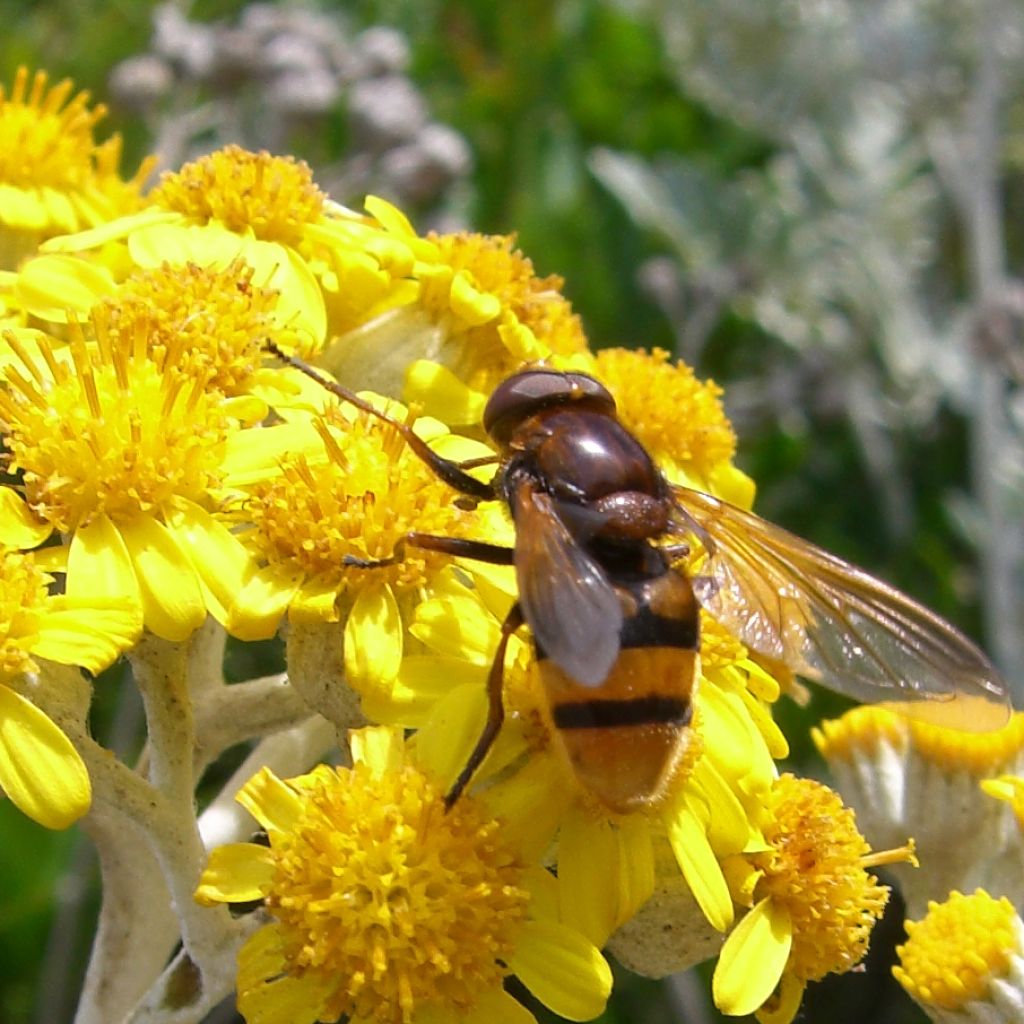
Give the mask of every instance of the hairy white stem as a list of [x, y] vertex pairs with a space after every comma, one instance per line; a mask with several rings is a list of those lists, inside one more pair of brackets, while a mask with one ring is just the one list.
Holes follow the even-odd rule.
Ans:
[[267, 737], [256, 746], [216, 797], [201, 814], [199, 823], [200, 831], [207, 849], [223, 844], [248, 839], [255, 827], [253, 819], [235, 800], [235, 796], [244, 783], [262, 767], [269, 767], [282, 779], [303, 773], [319, 762], [335, 743], [335, 731], [332, 725], [320, 716], [312, 716], [300, 724]]
[[181, 928], [183, 955], [195, 968], [195, 987], [165, 989], [166, 972], [143, 1004], [155, 1010], [172, 1004], [175, 1013], [189, 1013], [209, 1004], [210, 992], [219, 992], [233, 983], [235, 950], [244, 927], [231, 920], [226, 908], [201, 908], [192, 899], [206, 856], [199, 833], [194, 804], [196, 742], [193, 713], [189, 693], [189, 645], [168, 642], [146, 633], [129, 655], [145, 708], [150, 748], [149, 768], [150, 782], [163, 803], [163, 814], [154, 815], [145, 828], [166, 881]]
[[227, 686], [220, 686], [205, 693], [195, 706], [197, 763], [196, 772], [200, 771], [225, 750], [238, 743], [294, 726], [309, 716], [309, 707], [289, 684], [284, 673]]
[[348, 730], [365, 725], [366, 720], [362, 713], [358, 695], [346, 681], [343, 651], [343, 627], [337, 623], [291, 623], [287, 638], [287, 662], [290, 681], [311, 709], [321, 714], [336, 726], [339, 746], [345, 747]]
[[82, 825], [99, 853], [103, 896], [97, 928], [75, 1024], [111, 1024], [125, 1019], [162, 971], [179, 938], [179, 926], [166, 885], [145, 835], [120, 813], [105, 803], [97, 803]]

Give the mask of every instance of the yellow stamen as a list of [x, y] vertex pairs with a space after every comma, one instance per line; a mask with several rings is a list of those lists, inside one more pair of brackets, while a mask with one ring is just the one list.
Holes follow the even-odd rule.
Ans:
[[752, 862], [764, 872], [755, 889], [755, 901], [768, 897], [786, 909], [792, 921], [793, 943], [786, 972], [803, 981], [818, 980], [828, 973], [841, 973], [855, 966], [865, 954], [872, 927], [883, 911], [890, 891], [864, 869], [874, 864], [909, 860], [914, 856], [910, 846], [882, 854], [874, 853], [856, 828], [854, 811], [844, 806], [839, 796], [822, 784], [786, 774], [777, 779], [772, 795], [772, 820], [763, 830], [771, 851], [752, 855]]
[[71, 365], [55, 360], [46, 341], [41, 344], [46, 370], [25, 354], [27, 376], [12, 365], [6, 371], [9, 389], [0, 393], [0, 422], [7, 433], [11, 470], [22, 471], [26, 499], [36, 515], [60, 531], [69, 532], [104, 513], [116, 520], [130, 519], [164, 504], [175, 494], [198, 501], [215, 481], [218, 448], [230, 426], [218, 393], [205, 391], [204, 381], [174, 375], [151, 360], [135, 358], [130, 349], [111, 343], [105, 347], [112, 361], [104, 363], [100, 350], [87, 347], [80, 324], [71, 324]]
[[293, 245], [300, 240], [303, 226], [317, 220], [322, 214], [325, 197], [315, 184], [308, 164], [290, 157], [273, 156], [266, 152], [252, 153], [235, 146], [229, 146], [183, 166], [178, 172], [166, 172], [148, 198], [157, 205], [203, 223], [215, 220], [232, 232], [252, 231], [258, 239]]
[[498, 823], [483, 819], [467, 798], [446, 813], [442, 792], [413, 767], [380, 774], [359, 763], [353, 769], [323, 772], [303, 797], [305, 808], [292, 830], [272, 836], [274, 879], [265, 903], [280, 925], [284, 943], [284, 970], [293, 975], [316, 978], [327, 994], [325, 1020], [347, 1015], [357, 1019], [398, 1024], [412, 1020], [417, 1007], [425, 1003], [455, 1015], [471, 1010], [479, 994], [500, 984], [525, 914], [529, 895], [521, 886], [523, 868], [502, 841]]

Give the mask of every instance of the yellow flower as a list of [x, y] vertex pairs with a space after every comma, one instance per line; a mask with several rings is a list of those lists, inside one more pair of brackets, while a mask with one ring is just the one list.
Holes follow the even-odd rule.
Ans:
[[864, 833], [876, 847], [896, 845], [905, 835], [913, 835], [922, 868], [915, 872], [895, 869], [910, 915], [923, 914], [930, 899], [956, 889], [962, 891], [980, 886], [997, 891], [1024, 892], [1020, 832], [1014, 823], [1012, 809], [1002, 802], [985, 799], [978, 787], [994, 775], [1024, 773], [1024, 714], [1016, 713], [1004, 728], [985, 733], [969, 733], [911, 720], [879, 708], [855, 708], [837, 720], [825, 722], [811, 734], [845, 796], [856, 811]]
[[[208, 381], [208, 386], [232, 395], [276, 382], [285, 371], [275, 370], [260, 371], [268, 340], [307, 355], [301, 344], [306, 337], [282, 323], [277, 292], [253, 284], [254, 269], [239, 258], [222, 267], [163, 263], [152, 268], [133, 270], [119, 285], [99, 274], [94, 265], [80, 258], [54, 256], [31, 261], [22, 278], [23, 295], [36, 286], [38, 272], [44, 276], [59, 266], [64, 279], [38, 287], [38, 298], [28, 302], [35, 316], [55, 324], [66, 322], [68, 310], [78, 308], [82, 317], [90, 316], [113, 343], [136, 348], [136, 340], [159, 361], [169, 360], [187, 375]], [[57, 308], [45, 308], [51, 294], [62, 304]]]
[[981, 889], [967, 896], [955, 891], [942, 903], [930, 902], [924, 920], [906, 922], [908, 940], [896, 950], [901, 963], [893, 968], [895, 978], [935, 1021], [985, 1020], [998, 1024], [1020, 1020], [1024, 1014], [1024, 926], [1011, 901], [1004, 897], [997, 900]]
[[[154, 269], [166, 264], [224, 268], [240, 259], [252, 268], [252, 284], [278, 292], [277, 323], [287, 324], [302, 336], [302, 349], [311, 352], [323, 344], [326, 328], [325, 302], [307, 250], [311, 227], [328, 217], [326, 197], [317, 189], [308, 166], [292, 158], [251, 153], [232, 145], [172, 172], [166, 172], [148, 198], [149, 205], [137, 213], [111, 221], [91, 230], [49, 240], [41, 249], [51, 255], [29, 263], [22, 272], [21, 290], [27, 309], [52, 317], [68, 305], [65, 282], [88, 273], [69, 264], [68, 254], [86, 254], [96, 278], [93, 302], [102, 293], [104, 279], [108, 288], [133, 268]], [[104, 252], [102, 268], [94, 267], [95, 251]], [[78, 315], [86, 311], [79, 305], [71, 306]], [[72, 255], [71, 263], [84, 262]], [[80, 282], [73, 295], [82, 291]]]
[[561, 292], [562, 282], [558, 277], [537, 278], [530, 260], [514, 247], [512, 238], [465, 233], [419, 237], [397, 210], [372, 197], [366, 201], [371, 213], [415, 254], [415, 260], [399, 278], [399, 267], [393, 265], [395, 279], [381, 310], [372, 319], [364, 306], [350, 316], [355, 326], [340, 333], [324, 355], [324, 361], [344, 384], [372, 389], [416, 403], [428, 414], [458, 425], [479, 423], [485, 401], [497, 383], [524, 363], [559, 354], [567, 357], [584, 351], [587, 343], [578, 318]]
[[9, 93], [0, 86], [0, 136], [6, 141], [0, 159], [0, 268], [12, 269], [43, 240], [56, 235], [91, 227], [138, 208], [140, 187], [154, 166], [155, 157], [145, 160], [130, 180], [120, 178], [121, 139], [115, 135], [100, 145], [94, 141], [94, 127], [107, 113], [102, 104], [89, 108], [89, 94], [83, 91], [72, 97], [73, 85], [69, 79], [49, 88], [47, 74], [39, 70], [31, 77], [26, 67], [20, 67]]
[[374, 728], [352, 733], [352, 769], [318, 768], [306, 776], [283, 782], [265, 768], [245, 785], [237, 797], [267, 831], [269, 846], [245, 843], [215, 848], [195, 896], [204, 905], [261, 899], [274, 921], [252, 936], [239, 955], [238, 1006], [245, 1019], [273, 1024], [296, 1024], [344, 1017], [356, 1024], [415, 1024], [420, 1021], [519, 1022], [533, 1017], [502, 989], [505, 978], [513, 973], [547, 1007], [572, 1020], [588, 1020], [602, 1012], [612, 982], [609, 969], [596, 947], [557, 918], [556, 880], [522, 858], [512, 823], [497, 821], [485, 801], [467, 798], [447, 813], [443, 800], [444, 784], [423, 748], [407, 752], [398, 730]]
[[[765, 850], [744, 857], [746, 876], [737, 888], [748, 892], [752, 907], [725, 941], [714, 976], [713, 991], [716, 1006], [729, 1016], [757, 1012], [759, 1020], [773, 1024], [789, 1024], [795, 1015], [807, 982], [852, 969], [865, 954], [873, 925], [883, 912], [890, 891], [865, 870], [868, 866], [913, 858], [911, 847], [875, 855], [856, 827], [854, 815], [829, 788], [814, 781], [783, 774], [773, 786], [770, 822], [764, 826]], [[733, 879], [743, 878], [744, 865], [733, 865]]]
[[88, 775], [80, 756], [60, 728], [31, 702], [34, 680], [44, 668], [36, 659], [82, 666], [95, 673], [103, 669], [138, 638], [142, 622], [115, 600], [89, 603], [65, 595], [51, 595], [47, 588], [53, 579], [36, 568], [32, 555], [8, 551], [0, 553], [0, 787], [23, 813], [49, 828], [65, 829], [89, 809], [91, 795]]
[[[50, 564], [67, 572], [67, 594], [77, 600], [103, 602], [118, 600], [156, 634], [168, 640], [184, 640], [204, 620], [208, 610], [223, 620], [223, 563], [244, 560], [244, 551], [205, 508], [210, 490], [218, 480], [225, 439], [236, 426], [236, 401], [205, 389], [206, 381], [184, 375], [175, 361], [181, 352], [151, 358], [126, 330], [120, 340], [105, 335], [102, 320], [89, 323], [99, 339], [92, 347], [85, 342], [81, 327], [74, 325], [70, 345], [59, 353], [43, 338], [35, 355], [9, 334], [7, 339], [19, 360], [6, 366], [7, 389], [0, 393], [0, 421], [7, 436], [11, 470], [21, 474], [23, 500], [13, 491], [0, 507], [0, 530], [39, 544], [55, 529], [66, 537], [66, 548], [47, 551]], [[241, 413], [251, 413], [252, 400], [242, 400]]]
[[[394, 428], [349, 407], [332, 405], [316, 417], [297, 416], [275, 427], [239, 432], [228, 443], [223, 487], [238, 509], [239, 537], [261, 568], [239, 582], [228, 627], [238, 636], [253, 638], [271, 635], [286, 610], [292, 624], [345, 620], [345, 660], [348, 681], [358, 688], [383, 685], [394, 677], [403, 652], [404, 624], [449, 558], [412, 547], [393, 565], [365, 569], [347, 562], [389, 560], [410, 531], [475, 536], [479, 517], [456, 507], [452, 492], [408, 447]], [[440, 423], [422, 418], [415, 422], [416, 433], [450, 458], [470, 458], [490, 453], [483, 445], [448, 434]], [[392, 403], [390, 413], [403, 421], [408, 418], [403, 408]]]

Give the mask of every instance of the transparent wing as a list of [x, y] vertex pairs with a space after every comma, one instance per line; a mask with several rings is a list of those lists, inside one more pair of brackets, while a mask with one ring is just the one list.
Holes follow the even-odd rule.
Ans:
[[674, 488], [680, 530], [693, 536], [708, 554], [694, 580], [694, 590], [704, 608], [752, 649], [786, 663], [792, 670], [859, 701], [881, 702], [909, 716], [966, 731], [985, 731], [1005, 725], [1010, 711], [1006, 685], [987, 657], [952, 625], [888, 584], [763, 519], [695, 490]]
[[517, 491], [515, 506], [516, 540], [515, 559], [520, 605], [536, 641], [548, 657], [578, 683], [596, 687], [604, 682], [618, 655], [623, 613], [618, 597], [598, 563], [579, 545], [560, 518], [551, 497], [524, 483]]

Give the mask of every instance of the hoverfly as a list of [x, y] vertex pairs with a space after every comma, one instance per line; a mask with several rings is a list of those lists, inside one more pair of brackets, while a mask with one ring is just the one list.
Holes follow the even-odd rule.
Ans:
[[[911, 716], [967, 731], [987, 731], [1004, 725], [1010, 713], [1006, 685], [985, 655], [954, 627], [900, 591], [779, 527], [700, 491], [668, 484], [641, 443], [618, 421], [613, 396], [589, 375], [536, 368], [517, 372], [499, 384], [486, 405], [482, 424], [499, 451], [495, 459], [459, 464], [436, 455], [414, 431], [275, 347], [276, 355], [310, 375], [342, 400], [390, 424], [439, 477], [471, 501], [505, 500], [516, 529], [513, 549], [464, 538], [409, 533], [406, 545], [515, 567], [519, 595], [503, 624], [487, 683], [489, 713], [483, 733], [445, 800], [452, 806], [486, 756], [503, 723], [502, 688], [508, 639], [525, 623], [532, 635], [548, 705], [548, 722], [579, 782], [610, 810], [626, 813], [658, 801], [688, 743], [699, 666], [701, 607], [752, 650], [859, 702], [883, 702]], [[698, 574], [691, 576], [676, 565], [696, 544], [705, 554]], [[483, 483], [466, 471], [489, 460], [498, 463], [493, 479]], [[400, 552], [374, 563], [352, 558], [347, 563], [369, 568], [401, 560]]]

